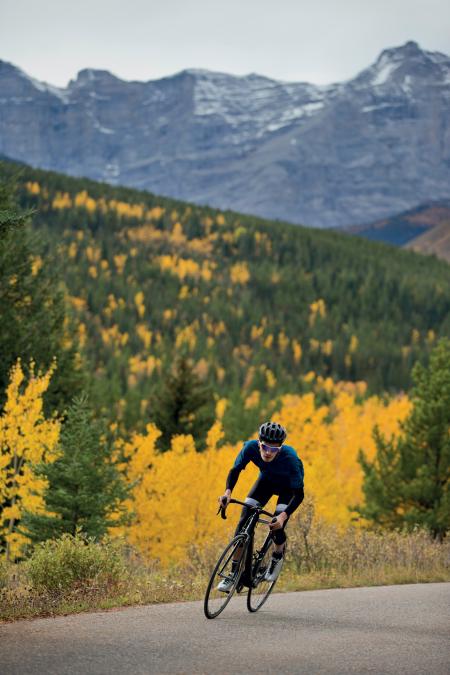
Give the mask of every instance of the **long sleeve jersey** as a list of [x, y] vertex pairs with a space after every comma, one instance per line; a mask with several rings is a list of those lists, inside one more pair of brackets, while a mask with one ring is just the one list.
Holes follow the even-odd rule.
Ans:
[[258, 440], [251, 440], [244, 444], [243, 448], [237, 456], [234, 465], [227, 476], [226, 488], [232, 490], [235, 486], [241, 471], [251, 462], [260, 469], [260, 475], [269, 479], [274, 484], [274, 493], [281, 488], [288, 488], [292, 490], [293, 496], [285, 510], [289, 516], [293, 513], [303, 500], [304, 494], [304, 471], [302, 462], [293, 448], [287, 445], [283, 445], [280, 451], [272, 461], [266, 463], [262, 458], [259, 449]]

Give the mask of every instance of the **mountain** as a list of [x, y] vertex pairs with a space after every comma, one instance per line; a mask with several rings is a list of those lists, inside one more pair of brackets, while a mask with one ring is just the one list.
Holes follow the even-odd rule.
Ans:
[[144, 188], [158, 193], [203, 204], [321, 227], [331, 227], [374, 221], [426, 201], [450, 197], [450, 57], [439, 53], [423, 51], [414, 41], [400, 47], [383, 51], [375, 63], [347, 82], [325, 86], [275, 81], [255, 74], [239, 77], [202, 70], [186, 70], [173, 76], [149, 82], [126, 82], [103, 70], [83, 69], [64, 89], [36, 81], [11, 64], [0, 61], [0, 153], [36, 166], [117, 184]]
[[374, 241], [380, 241], [398, 246], [402, 246], [419, 252], [434, 255], [450, 262], [450, 199], [424, 204], [415, 208], [369, 224], [352, 226], [342, 229], [347, 233], [361, 236]]

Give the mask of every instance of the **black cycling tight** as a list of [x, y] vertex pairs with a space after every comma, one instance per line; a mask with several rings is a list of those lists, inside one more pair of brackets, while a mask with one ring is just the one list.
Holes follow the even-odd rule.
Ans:
[[[281, 484], [276, 484], [271, 480], [264, 477], [260, 476], [251, 489], [245, 501], [250, 506], [254, 506], [259, 505], [263, 507], [270, 499], [274, 495], [278, 495], [277, 506], [275, 511], [276, 515], [282, 512], [290, 501], [293, 495], [292, 487]], [[274, 542], [278, 545], [284, 544], [286, 540], [285, 527], [289, 518], [283, 523], [283, 528], [273, 531], [272, 536]], [[238, 525], [235, 534], [239, 533], [250, 514], [250, 509], [247, 507], [243, 507]]]

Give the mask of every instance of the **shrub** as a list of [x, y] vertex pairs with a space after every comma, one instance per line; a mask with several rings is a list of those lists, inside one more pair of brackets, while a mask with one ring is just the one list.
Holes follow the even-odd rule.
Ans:
[[126, 568], [124, 559], [118, 546], [107, 540], [101, 543], [84, 539], [80, 534], [74, 535], [64, 534], [60, 539], [47, 541], [37, 546], [35, 550], [27, 564], [27, 572], [29, 580], [36, 589], [49, 591], [64, 590], [69, 590], [81, 585], [92, 586], [103, 588], [117, 585], [126, 575]]
[[6, 587], [6, 586], [8, 582], [9, 575], [8, 566], [6, 560], [0, 558], [0, 589]]

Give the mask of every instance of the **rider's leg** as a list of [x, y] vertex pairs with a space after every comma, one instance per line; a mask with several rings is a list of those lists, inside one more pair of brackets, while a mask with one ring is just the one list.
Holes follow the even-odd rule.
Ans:
[[[274, 552], [277, 556], [282, 555], [284, 551], [287, 538], [285, 532], [285, 528], [289, 520], [289, 516], [288, 518], [284, 523], [282, 529], [275, 530], [272, 534], [272, 536], [274, 543]], [[281, 497], [280, 495], [275, 511], [275, 515], [278, 515], [286, 509], [287, 505]]]
[[[282, 528], [272, 531], [272, 539], [274, 543], [274, 549], [273, 549], [270, 563], [265, 573], [264, 579], [269, 582], [273, 582], [277, 579], [282, 567], [285, 547], [286, 545], [286, 540], [285, 527], [288, 521], [288, 518], [284, 523]], [[275, 512], [276, 515], [284, 511], [287, 505], [280, 495]]]

